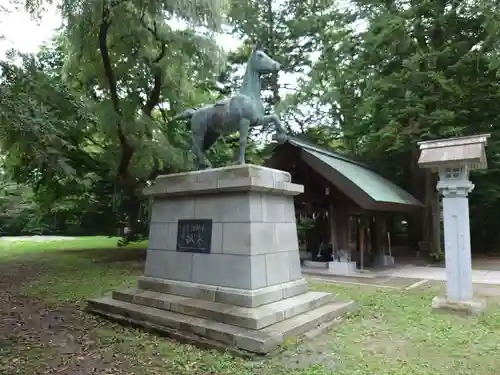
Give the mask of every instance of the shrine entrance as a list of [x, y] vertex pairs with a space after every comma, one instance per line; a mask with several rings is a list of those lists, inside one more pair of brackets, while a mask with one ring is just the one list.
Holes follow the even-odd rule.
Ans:
[[360, 269], [387, 265], [387, 260], [398, 255], [393, 253], [391, 245], [391, 222], [395, 217], [399, 218], [421, 207], [420, 203], [411, 195], [384, 178], [376, 174], [365, 166], [343, 156], [291, 137], [286, 143], [276, 147], [272, 157], [266, 165], [272, 168], [288, 171], [292, 177], [292, 182], [304, 185], [304, 193], [297, 196], [295, 202], [298, 234], [302, 252], [308, 252], [308, 259], [314, 262], [352, 262]]

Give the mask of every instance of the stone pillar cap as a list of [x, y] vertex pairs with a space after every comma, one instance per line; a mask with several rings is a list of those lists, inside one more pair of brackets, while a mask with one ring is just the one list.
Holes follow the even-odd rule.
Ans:
[[293, 196], [303, 193], [304, 189], [303, 185], [295, 184], [291, 182], [291, 176], [288, 172], [250, 164], [244, 164], [219, 168], [165, 175], [159, 176], [152, 184], [143, 190], [143, 195], [148, 196], [175, 196], [209, 194], [225, 192], [248, 191], [256, 191]]
[[487, 168], [487, 163], [485, 149], [490, 134], [483, 134], [479, 135], [419, 142], [421, 153], [418, 162], [419, 167], [426, 168], [431, 168], [435, 169], [444, 166], [449, 167], [467, 165], [472, 169], [483, 169]]

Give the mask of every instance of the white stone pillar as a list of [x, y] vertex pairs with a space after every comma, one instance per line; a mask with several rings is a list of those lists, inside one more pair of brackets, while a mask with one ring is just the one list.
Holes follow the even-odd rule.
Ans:
[[477, 314], [485, 309], [485, 299], [473, 299], [473, 293], [471, 252], [469, 218], [468, 193], [474, 189], [474, 185], [469, 181], [469, 171], [476, 169], [487, 169], [487, 163], [485, 149], [489, 134], [419, 142], [421, 153], [418, 163], [421, 168], [428, 168], [439, 173], [439, 180], [437, 187], [442, 197], [446, 272], [446, 297], [436, 296], [432, 302], [432, 307], [436, 309], [442, 309], [473, 314]]
[[470, 181], [466, 180], [456, 181], [452, 184], [447, 181], [440, 181], [437, 187], [442, 195], [444, 232], [445, 256], [447, 278], [446, 279], [447, 300], [451, 302], [458, 302], [471, 301], [473, 297], [472, 284], [472, 270], [470, 237], [469, 216], [468, 193], [473, 190], [474, 186]]

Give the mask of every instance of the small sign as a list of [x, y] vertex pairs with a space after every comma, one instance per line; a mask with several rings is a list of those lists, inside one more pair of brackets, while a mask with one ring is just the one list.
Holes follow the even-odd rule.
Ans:
[[212, 219], [194, 219], [192, 220], [178, 220], [177, 242], [176, 251], [182, 252], [211, 253], [212, 224]]

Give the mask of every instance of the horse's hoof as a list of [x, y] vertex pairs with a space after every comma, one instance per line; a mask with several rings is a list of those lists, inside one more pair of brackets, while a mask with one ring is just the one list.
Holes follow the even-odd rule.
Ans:
[[279, 132], [272, 138], [275, 138], [278, 143], [281, 144], [285, 143], [287, 141], [288, 137], [286, 133]]

